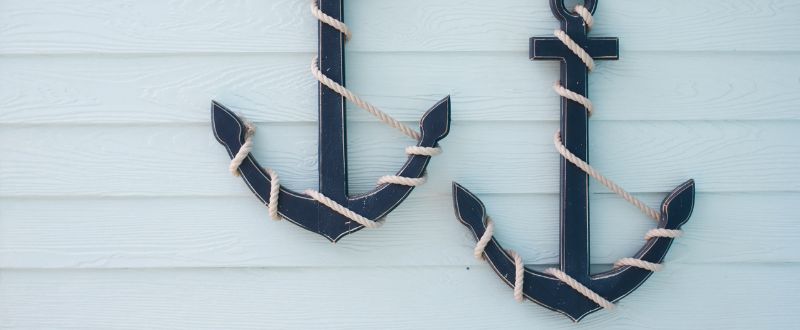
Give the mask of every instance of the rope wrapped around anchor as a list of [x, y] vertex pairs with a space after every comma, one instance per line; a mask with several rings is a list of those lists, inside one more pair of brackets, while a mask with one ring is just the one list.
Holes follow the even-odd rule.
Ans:
[[[559, 130], [554, 136], [554, 145], [559, 154], [571, 163], [639, 209], [655, 221], [661, 221], [660, 213], [635, 197], [568, 150], [562, 143]], [[610, 309], [615, 305], [559, 269], [555, 268], [548, 268], [544, 272], [556, 278], [605, 309]], [[595, 68], [594, 59], [579, 45], [570, 38], [564, 30], [557, 30], [553, 33], [563, 44], [582, 60], [590, 72]], [[525, 267], [523, 261], [515, 251], [507, 250], [508, 254], [514, 262], [515, 269], [514, 296], [517, 301], [523, 302], [522, 287], [523, 289]], [[576, 102], [584, 106], [590, 116], [594, 109], [592, 102], [588, 98], [566, 88], [557, 81], [552, 88], [560, 96]], [[622, 258], [614, 263], [614, 268], [625, 267], [635, 267], [654, 272], [664, 269], [662, 264], [654, 263], [635, 258]], [[495, 225], [491, 218], [487, 217], [485, 223], [485, 231], [478, 241], [474, 250], [475, 257], [482, 261], [484, 254], [484, 250], [493, 237]], [[656, 238], [676, 238], [682, 236], [682, 231], [662, 228], [654, 228], [645, 234], [644, 239], [648, 240]], [[588, 30], [592, 27], [594, 20], [590, 11], [582, 5], [577, 5], [574, 11], [582, 18]]]
[[[316, 55], [311, 61], [311, 73], [319, 82], [374, 116], [386, 125], [396, 129], [415, 140], [420, 140], [421, 134], [358, 96], [347, 88], [329, 78], [319, 68]], [[373, 221], [353, 211], [329, 198], [318, 191], [309, 188], [304, 193], [321, 204], [367, 228], [376, 228], [382, 225], [382, 221]], [[255, 127], [251, 122], [246, 122], [245, 142], [230, 162], [229, 169], [234, 176], [239, 176], [238, 168], [253, 149], [253, 136], [255, 132]], [[310, 7], [312, 15], [320, 21], [332, 27], [342, 33], [345, 37], [345, 41], [350, 41], [352, 33], [345, 23], [326, 14], [319, 8], [316, 0], [312, 0]], [[280, 182], [277, 173], [271, 169], [264, 169], [270, 177], [270, 197], [268, 206], [271, 217], [276, 220], [281, 219], [278, 209], [278, 196], [280, 192]], [[395, 175], [386, 175], [378, 179], [377, 185], [394, 184], [416, 187], [426, 183], [428, 177], [424, 174], [419, 178], [414, 178]], [[405, 149], [405, 153], [410, 156], [436, 156], [442, 153], [442, 149], [438, 147], [409, 146]]]

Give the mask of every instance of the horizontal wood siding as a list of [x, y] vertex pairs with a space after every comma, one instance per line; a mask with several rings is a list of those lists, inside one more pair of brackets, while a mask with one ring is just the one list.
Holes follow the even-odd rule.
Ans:
[[[211, 134], [209, 104], [214, 98], [257, 122], [255, 154], [262, 164], [278, 170], [285, 185], [296, 190], [317, 187], [316, 85], [308, 69], [316, 48], [316, 26], [305, 0], [72, 0], [0, 0], [0, 245], [0, 328], [155, 328], [611, 328], [620, 329], [797, 328], [800, 223], [793, 209], [800, 197], [800, 20], [800, 2], [792, 0], [683, 0], [601, 1], [592, 35], [620, 37], [621, 60], [602, 62], [590, 77], [590, 93], [597, 110], [591, 121], [591, 163], [651, 205], [658, 205], [666, 193], [685, 179], [696, 178], [698, 191], [695, 213], [667, 257], [667, 267], [609, 312], [594, 313], [578, 325], [530, 302], [519, 305], [487, 264], [471, 257], [475, 240], [453, 215], [449, 183], [458, 181], [480, 196], [497, 222], [497, 238], [520, 253], [532, 268], [558, 262], [558, 156], [551, 143], [558, 124], [558, 98], [551, 90], [559, 65], [527, 59], [528, 37], [549, 35], [558, 25], [545, 1], [507, 0], [345, 0], [345, 18], [355, 35], [347, 47], [347, 86], [413, 127], [427, 108], [446, 95], [452, 95], [453, 131], [442, 143], [445, 153], [430, 164], [429, 181], [388, 217], [384, 228], [362, 231], [334, 245], [287, 222], [274, 222], [244, 184], [227, 172], [228, 156]], [[348, 126], [351, 192], [368, 191], [382, 175], [393, 173], [405, 160], [403, 148], [413, 142], [351, 106]], [[600, 185], [592, 184], [592, 262], [598, 270], [636, 252], [652, 222]]]

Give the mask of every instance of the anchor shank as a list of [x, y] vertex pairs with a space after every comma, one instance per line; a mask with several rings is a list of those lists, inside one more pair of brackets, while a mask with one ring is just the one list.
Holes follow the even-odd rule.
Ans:
[[[588, 189], [589, 179], [587, 174], [571, 163], [562, 158], [560, 164], [561, 169], [560, 186], [560, 215], [561, 227], [560, 264], [561, 270], [581, 282], [588, 283], [590, 262], [589, 239], [589, 212]], [[585, 63], [563, 44], [560, 40], [550, 37], [531, 38], [530, 58], [536, 60], [561, 60], [560, 83], [569, 90], [584, 96], [588, 97], [588, 69]], [[578, 157], [588, 162], [588, 112], [582, 104], [561, 97], [561, 137], [565, 147]], [[618, 41], [614, 38], [588, 38], [586, 29], [580, 17], [563, 16], [561, 27], [577, 44], [582, 46], [594, 59], [618, 59]]]
[[[561, 158], [560, 165], [562, 174], [560, 178], [561, 242], [560, 251], [562, 271], [579, 280], [588, 279], [589, 271], [589, 222], [588, 175], [573, 164]], [[582, 159], [588, 161], [588, 113], [582, 105], [562, 97], [561, 102], [561, 131], [562, 141], [568, 150]], [[588, 96], [588, 89], [586, 85], [587, 67], [576, 57], [569, 57], [562, 63], [561, 76], [561, 83], [567, 88], [584, 96]]]
[[[345, 100], [341, 95], [319, 82], [319, 104], [318, 108], [319, 114], [318, 157], [319, 191], [340, 204], [347, 205], [347, 177], [346, 120], [346, 109]], [[318, 51], [319, 67], [322, 73], [341, 85], [345, 86], [344, 45], [345, 39], [343, 34], [323, 22], [319, 22]], [[318, 0], [318, 5], [323, 12], [332, 17], [339, 20], [343, 20], [343, 11], [342, 0]]]

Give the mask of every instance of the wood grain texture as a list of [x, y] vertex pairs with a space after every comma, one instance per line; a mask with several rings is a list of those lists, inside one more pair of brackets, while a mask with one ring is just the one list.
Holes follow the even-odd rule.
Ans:
[[[0, 166], [0, 196], [243, 196], [251, 194], [240, 179], [232, 177], [227, 170], [229, 159], [208, 126], [92, 126], [56, 126], [8, 127], [0, 131], [0, 153], [13, 161]], [[591, 128], [591, 163], [631, 191], [666, 193], [688, 178], [696, 178], [700, 192], [800, 191], [800, 175], [793, 164], [800, 158], [800, 146], [792, 139], [800, 126], [798, 122], [636, 122], [596, 122]], [[455, 122], [449, 138], [442, 143], [445, 151], [429, 168], [430, 178], [424, 189], [437, 194], [449, 194], [451, 181], [458, 181], [476, 193], [557, 193], [558, 157], [551, 140], [557, 123], [533, 122], [498, 123], [465, 123]], [[261, 124], [256, 136], [254, 153], [262, 164], [279, 172], [285, 185], [299, 191], [317, 186], [316, 124]], [[381, 124], [364, 122], [349, 124], [350, 186], [353, 193], [371, 190], [378, 177], [396, 172], [406, 158], [403, 148], [411, 143], [407, 138]]]
[[[347, 48], [348, 87], [414, 127], [424, 111], [447, 93], [453, 96], [453, 129], [442, 145], [446, 152], [431, 163], [429, 183], [413, 192], [379, 230], [364, 231], [334, 245], [288, 223], [270, 221], [266, 209], [227, 168], [228, 157], [212, 136], [209, 120], [210, 99], [217, 99], [258, 123], [255, 154], [259, 161], [278, 170], [285, 185], [296, 190], [317, 186], [316, 87], [307, 67], [316, 49], [316, 26], [305, 0], [72, 0], [0, 0], [0, 239], [0, 328], [163, 329], [236, 328], [603, 328], [622, 329], [797, 328], [799, 228], [793, 208], [800, 198], [800, 95], [800, 21], [796, 19], [800, 2], [789, 0], [683, 0], [601, 1], [592, 35], [620, 37], [621, 61], [601, 63], [590, 77], [590, 95], [598, 109], [590, 124], [592, 164], [654, 207], [678, 182], [695, 177], [699, 189], [695, 213], [667, 258], [667, 268], [621, 302], [617, 311], [596, 313], [578, 325], [531, 303], [515, 304], [510, 290], [485, 264], [471, 257], [475, 240], [453, 215], [449, 184], [457, 180], [479, 195], [498, 225], [496, 236], [536, 268], [556, 263], [558, 254], [558, 157], [551, 144], [558, 118], [558, 99], [550, 88], [558, 73], [558, 64], [528, 61], [528, 37], [549, 35], [558, 26], [545, 1], [413, 0], [401, 1], [347, 0], [345, 18], [356, 35]], [[394, 172], [403, 162], [409, 140], [352, 107], [348, 119], [351, 192], [370, 190], [378, 177]], [[596, 270], [636, 251], [652, 223], [627, 203], [592, 183], [592, 262]]]
[[[165, 53], [309, 52], [315, 49], [315, 22], [309, 13], [307, 1], [287, 0], [266, 1], [244, 0], [232, 4], [223, 0], [187, 0], [108, 1], [100, 3], [90, 0], [68, 1], [23, 1], [3, 0], [0, 14], [0, 54]], [[356, 0], [347, 2], [345, 20], [356, 33], [348, 48], [352, 51], [410, 52], [461, 51], [526, 51], [530, 36], [551, 34], [557, 26], [548, 7], [539, 2], [512, 0], [485, 1], [442, 0], [431, 3], [425, 0], [393, 1]], [[792, 0], [724, 0], [622, 1], [604, 1], [597, 13], [599, 20], [593, 35], [618, 37], [623, 40], [622, 47], [627, 50], [667, 51], [798, 51], [800, 46], [789, 40], [798, 40], [800, 33], [796, 27], [795, 13], [800, 9], [800, 4]]]
[[[0, 125], [55, 124], [123, 124], [208, 123], [209, 100], [215, 98], [257, 122], [313, 122], [317, 121], [316, 84], [308, 71], [312, 53], [294, 54], [203, 55], [169, 56], [20, 56], [0, 57], [0, 98], [4, 99], [5, 109], [0, 114]], [[592, 98], [597, 110], [591, 121], [621, 120], [797, 120], [800, 84], [800, 54], [749, 54], [735, 53], [710, 56], [706, 54], [662, 54], [643, 52], [626, 52], [620, 61], [602, 63], [590, 77]], [[558, 98], [550, 87], [558, 77], [558, 63], [530, 62], [522, 52], [492, 52], [488, 53], [355, 53], [347, 57], [348, 87], [401, 120], [417, 122], [426, 110], [445, 95], [452, 95], [453, 121], [558, 120]], [[371, 117], [350, 104], [350, 121], [374, 121]]]
[[[476, 240], [454, 217], [450, 195], [421, 196], [413, 195], [388, 217], [383, 228], [363, 232], [339, 243], [332, 244], [286, 222], [271, 222], [264, 206], [252, 197], [166, 198], [85, 198], [3, 199], [0, 204], [0, 268], [74, 268], [271, 267], [282, 268], [305, 267], [340, 267], [365, 268], [391, 266], [427, 267], [483, 265], [471, 255]], [[767, 262], [798, 262], [797, 250], [800, 246], [795, 231], [796, 217], [780, 208], [799, 199], [800, 194], [725, 194], [698, 194], [696, 212], [685, 228], [687, 234], [677, 241], [667, 257], [667, 264], [702, 264], [707, 262], [752, 265]], [[492, 194], [481, 196], [497, 225], [496, 237], [507, 247], [518, 251], [528, 264], [556, 264], [558, 255], [558, 198], [556, 194], [530, 195]], [[643, 244], [643, 234], [655, 225], [647, 217], [614, 195], [597, 193], [592, 198], [592, 263], [610, 264], [622, 257], [633, 255]], [[647, 194], [641, 197], [651, 205], [658, 205], [664, 194]], [[759, 225], [752, 225], [752, 219], [763, 219]]]
[[[800, 289], [795, 278], [798, 270], [796, 265], [758, 265], [746, 268], [727, 265], [706, 265], [671, 267], [655, 276], [619, 304], [619, 308], [612, 312], [598, 312], [575, 324], [554, 313], [530, 303], [519, 304], [512, 299], [511, 289], [499, 281], [488, 266], [470, 267], [349, 269], [345, 268], [319, 269], [298, 268], [281, 270], [265, 269], [111, 270], [38, 271], [32, 270], [6, 270], [1, 273], [0, 289], [5, 299], [0, 300], [0, 315], [6, 328], [22, 328], [211, 329], [313, 328], [336, 329], [369, 328], [392, 329], [490, 328], [502, 324], [502, 328], [591, 329], [597, 328], [626, 329], [704, 329], [713, 328], [742, 329], [769, 319], [769, 329], [794, 329], [798, 320], [794, 302]], [[48, 317], [41, 317], [42, 308], [48, 310]]]

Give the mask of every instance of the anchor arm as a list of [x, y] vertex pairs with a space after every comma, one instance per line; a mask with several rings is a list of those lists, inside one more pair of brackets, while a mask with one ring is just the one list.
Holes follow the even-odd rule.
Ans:
[[[601, 308], [601, 307], [551, 275], [525, 268], [523, 291], [525, 297], [545, 307], [563, 314], [575, 321], [579, 321], [588, 314]], [[640, 268], [625, 266], [606, 272], [593, 275], [582, 284], [610, 301], [617, 301], [636, 289], [648, 279], [652, 272]], [[693, 180], [689, 180], [678, 187], [663, 200], [662, 207], [662, 218], [658, 228], [678, 229], [687, 222], [693, 210], [695, 189]], [[475, 195], [459, 184], [453, 182], [453, 200], [457, 218], [471, 231], [476, 240], [480, 239], [486, 231], [486, 212], [484, 204]], [[496, 239], [492, 238], [484, 251], [487, 261], [506, 284], [513, 287], [515, 282], [515, 265], [513, 259]], [[661, 237], [650, 239], [647, 244], [633, 257], [655, 263], [661, 263], [673, 242], [672, 238]]]
[[[530, 269], [526, 267], [524, 272], [523, 289], [523, 296], [542, 306], [565, 315], [575, 321], [579, 320], [588, 313], [587, 311], [599, 308], [595, 303], [587, 299], [571, 288], [550, 275]], [[457, 183], [453, 183], [453, 196], [456, 215], [460, 222], [470, 229], [476, 240], [480, 239], [486, 231], [486, 213], [484, 204], [472, 193]], [[508, 285], [513, 288], [516, 280], [516, 266], [513, 259], [496, 239], [492, 238], [484, 249], [484, 255], [487, 261], [498, 276]]]
[[[384, 184], [369, 193], [351, 198], [348, 202], [349, 208], [370, 219], [380, 219], [393, 210], [415, 187], [393, 184]], [[427, 111], [420, 121], [421, 137], [416, 146], [432, 148], [438, 146], [438, 142], [449, 134], [451, 111], [450, 106], [450, 97], [447, 96], [434, 105], [431, 109]], [[430, 156], [420, 155], [410, 155], [407, 161], [396, 175], [404, 177], [417, 178], [423, 177], [426, 168], [431, 158]], [[397, 201], [390, 203], [386, 201]]]
[[[234, 157], [245, 142], [245, 126], [244, 121], [228, 108], [216, 102], [212, 102], [212, 119], [213, 131], [216, 138], [226, 149], [230, 157]], [[319, 207], [316, 201], [302, 194], [280, 187], [278, 211], [283, 217], [299, 226], [309, 230], [315, 230], [316, 222], [304, 216], [300, 211], [310, 209], [315, 210]], [[251, 153], [245, 159], [239, 167], [241, 176], [249, 188], [264, 204], [268, 204], [270, 199], [270, 190], [271, 180], [269, 175]]]

